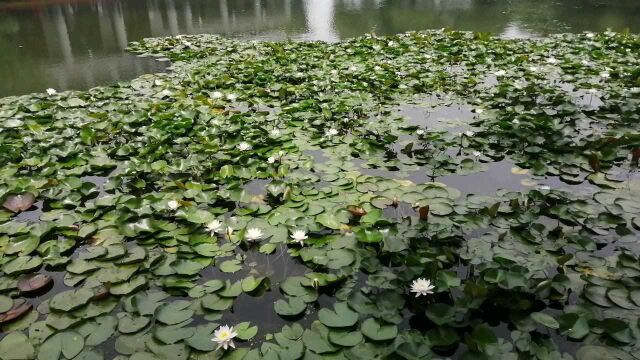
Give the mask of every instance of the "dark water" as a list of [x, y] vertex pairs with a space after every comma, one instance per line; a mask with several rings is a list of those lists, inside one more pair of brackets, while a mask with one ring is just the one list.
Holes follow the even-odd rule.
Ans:
[[506, 37], [523, 37], [540, 36], [556, 32], [602, 31], [606, 29], [640, 31], [640, 1], [634, 0], [139, 0], [0, 0], [0, 96], [40, 92], [49, 87], [59, 89], [82, 89], [132, 78], [140, 74], [161, 71], [166, 65], [150, 59], [137, 58], [124, 52], [127, 43], [146, 37], [173, 35], [185, 33], [219, 33], [227, 36], [252, 39], [313, 39], [333, 41], [374, 31], [379, 34], [392, 34], [404, 31], [448, 27], [465, 30], [486, 31]]

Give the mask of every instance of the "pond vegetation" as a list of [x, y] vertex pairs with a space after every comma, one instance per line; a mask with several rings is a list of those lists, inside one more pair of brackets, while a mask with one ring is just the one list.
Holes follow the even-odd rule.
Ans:
[[0, 197], [4, 209], [0, 211], [0, 287], [1, 359], [317, 359], [439, 359], [635, 359], [638, 355], [640, 300], [640, 179], [636, 176], [640, 152], [640, 36], [621, 33], [562, 34], [543, 39], [505, 40], [471, 32], [431, 31], [380, 37], [371, 35], [332, 44], [320, 42], [244, 42], [208, 35], [147, 39], [130, 45], [131, 52], [171, 59], [172, 71], [86, 91], [44, 93], [0, 99]]

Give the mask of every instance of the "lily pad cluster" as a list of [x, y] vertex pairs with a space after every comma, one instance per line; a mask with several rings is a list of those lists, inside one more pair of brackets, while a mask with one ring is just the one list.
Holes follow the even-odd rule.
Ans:
[[[634, 359], [639, 349], [640, 281], [640, 181], [634, 176], [640, 159], [640, 37], [614, 33], [566, 35], [515, 41], [466, 32], [432, 31], [381, 37], [372, 35], [332, 44], [317, 42], [242, 42], [209, 35], [148, 39], [130, 45], [131, 52], [169, 58], [174, 62], [171, 73], [146, 75], [125, 83], [78, 92], [38, 94], [0, 99], [0, 270], [0, 324], [5, 335], [0, 339], [0, 359], [289, 359], [306, 358], [365, 359], [379, 358], [430, 359], [449, 357], [469, 359]], [[481, 194], [476, 191], [478, 175], [507, 163], [517, 187]], [[232, 326], [236, 348], [220, 348], [213, 339], [220, 325]], [[419, 295], [409, 291], [415, 279], [428, 279], [434, 290]], [[448, 180], [455, 176], [469, 179], [463, 189], [448, 185]], [[424, 115], [407, 118], [402, 111], [419, 105]], [[261, 312], [242, 313], [246, 305], [259, 308]]]

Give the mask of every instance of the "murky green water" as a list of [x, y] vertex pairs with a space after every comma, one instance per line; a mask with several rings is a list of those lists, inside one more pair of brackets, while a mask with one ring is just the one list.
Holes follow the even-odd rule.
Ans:
[[640, 31], [640, 2], [633, 0], [388, 0], [128, 0], [39, 1], [31, 0], [21, 1], [3, 0], [0, 6], [0, 97], [41, 91], [49, 87], [60, 89], [82, 89], [132, 78], [139, 74], [163, 70], [165, 65], [150, 59], [137, 58], [124, 52], [127, 43], [141, 38], [189, 33], [220, 33], [229, 36], [253, 39], [308, 39], [333, 41], [366, 33], [390, 34], [411, 30], [450, 27], [463, 30], [486, 31], [506, 37], [532, 37], [557, 32], [601, 31], [606, 29]]

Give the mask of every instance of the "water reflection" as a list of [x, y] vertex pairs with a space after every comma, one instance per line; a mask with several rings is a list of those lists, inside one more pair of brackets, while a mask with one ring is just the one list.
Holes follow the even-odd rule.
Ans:
[[123, 52], [128, 42], [146, 37], [174, 35], [185, 33], [217, 33], [233, 37], [257, 39], [300, 39], [334, 41], [367, 33], [390, 34], [411, 30], [447, 27], [458, 29], [490, 32], [507, 37], [523, 37], [540, 36], [554, 32], [615, 29], [629, 28], [635, 32], [640, 31], [640, 3], [635, 0], [567, 0], [559, 2], [552, 0], [531, 1], [527, 0], [498, 1], [486, 0], [182, 0], [18, 0], [0, 3], [0, 78], [0, 96], [26, 93], [52, 87], [59, 89], [80, 89], [131, 78], [142, 73], [162, 70], [164, 66], [152, 60], [137, 58]]

